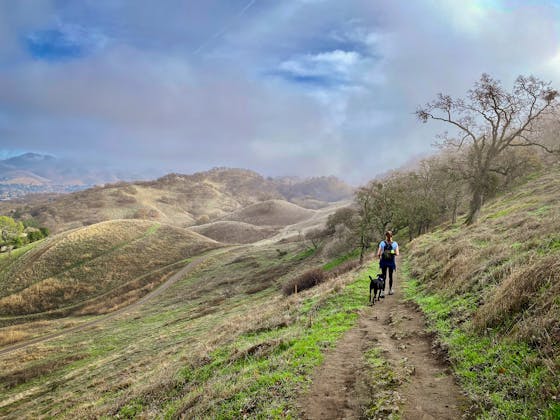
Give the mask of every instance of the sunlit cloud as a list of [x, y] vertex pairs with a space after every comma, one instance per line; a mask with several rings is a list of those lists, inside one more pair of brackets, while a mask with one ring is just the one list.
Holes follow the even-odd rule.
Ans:
[[338, 175], [357, 183], [405, 162], [413, 155], [431, 153], [437, 128], [418, 124], [413, 113], [418, 105], [432, 99], [439, 91], [461, 96], [484, 71], [509, 84], [519, 74], [534, 73], [560, 87], [560, 43], [558, 35], [559, 9], [550, 1], [490, 1], [454, 2], [427, 0], [402, 4], [387, 0], [290, 0], [275, 2], [241, 0], [185, 2], [174, 0], [158, 5], [148, 0], [138, 0], [132, 8], [129, 2], [20, 2], [15, 6], [0, 3], [0, 152], [19, 150], [48, 152], [136, 169], [146, 167], [185, 172], [220, 166], [246, 167], [270, 175]]

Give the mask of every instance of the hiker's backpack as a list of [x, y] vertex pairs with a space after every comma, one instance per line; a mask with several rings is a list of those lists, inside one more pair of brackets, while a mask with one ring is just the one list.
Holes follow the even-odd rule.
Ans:
[[383, 241], [383, 246], [382, 259], [386, 261], [392, 261], [394, 258], [395, 254], [391, 252], [393, 250], [392, 241], [390, 244], [386, 241]]

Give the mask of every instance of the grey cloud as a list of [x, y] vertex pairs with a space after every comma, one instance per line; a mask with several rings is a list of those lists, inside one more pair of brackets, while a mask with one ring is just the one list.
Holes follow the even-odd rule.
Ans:
[[[401, 4], [389, 1], [257, 1], [241, 20], [226, 25], [249, 3], [243, 0], [225, 5], [217, 0], [211, 3], [176, 2], [167, 9], [148, 1], [133, 8], [114, 2], [94, 2], [88, 19], [78, 2], [72, 2], [56, 16], [65, 24], [77, 24], [107, 38], [105, 47], [73, 62], [48, 63], [21, 58], [0, 69], [0, 133], [3, 149], [32, 149], [107, 161], [126, 167], [148, 166], [187, 172], [222, 165], [248, 167], [268, 175], [289, 174], [311, 175], [334, 174], [358, 183], [407, 161], [411, 156], [429, 153], [439, 127], [419, 124], [412, 115], [417, 105], [432, 99], [438, 91], [462, 95], [482, 73], [487, 71], [508, 84], [520, 73], [533, 73], [560, 83], [560, 45], [554, 31], [559, 12], [544, 2], [539, 5], [519, 3], [489, 9], [474, 0], [472, 9], [460, 8], [461, 3], [430, 0]], [[53, 11], [45, 1], [44, 10], [32, 18], [21, 11], [5, 30], [11, 37], [53, 25]], [[276, 68], [297, 75], [338, 77], [344, 84], [305, 86], [269, 74]], [[17, 42], [0, 41], [2, 56], [13, 56]], [[192, 52], [226, 26], [228, 30], [211, 41], [198, 55]]]

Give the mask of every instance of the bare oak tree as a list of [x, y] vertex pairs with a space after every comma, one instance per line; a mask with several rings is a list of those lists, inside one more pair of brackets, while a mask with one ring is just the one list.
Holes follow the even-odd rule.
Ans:
[[[358, 240], [357, 245], [360, 249], [360, 264], [362, 264], [365, 254], [370, 247], [374, 237], [383, 237], [383, 234], [392, 223], [395, 209], [394, 198], [391, 189], [386, 187], [382, 182], [376, 181], [371, 181], [365, 186], [359, 188], [355, 193], [355, 197], [354, 202], [357, 209], [357, 215], [353, 230]], [[396, 233], [396, 229], [393, 225], [393, 232]]]
[[560, 147], [551, 147], [538, 138], [538, 123], [548, 114], [553, 112], [558, 105], [558, 91], [551, 88], [550, 84], [531, 76], [518, 76], [511, 92], [505, 91], [500, 82], [484, 73], [464, 98], [455, 99], [448, 95], [439, 94], [436, 100], [427, 104], [416, 111], [417, 117], [424, 123], [431, 119], [449, 124], [455, 129], [456, 133], [450, 137], [446, 132], [442, 136], [444, 145], [458, 150], [466, 148], [469, 162], [469, 170], [463, 174], [467, 179], [471, 194], [470, 210], [466, 220], [468, 225], [476, 221], [485, 198], [492, 192], [492, 173], [498, 173], [502, 169], [500, 159], [506, 152], [516, 147], [538, 147], [550, 153], [560, 153]]

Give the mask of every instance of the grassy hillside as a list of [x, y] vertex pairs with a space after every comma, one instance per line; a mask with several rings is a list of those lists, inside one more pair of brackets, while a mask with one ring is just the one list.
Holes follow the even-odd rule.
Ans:
[[190, 229], [207, 237], [225, 244], [244, 244], [253, 243], [270, 237], [277, 233], [277, 229], [266, 227], [256, 226], [252, 224], [234, 221], [219, 221], [192, 227]]
[[302, 208], [294, 204], [285, 201], [277, 200], [270, 200], [264, 202], [253, 204], [224, 217], [224, 220], [238, 221], [252, 224], [258, 226], [285, 226], [295, 224], [312, 217], [315, 211]]
[[457, 375], [474, 402], [474, 414], [487, 418], [560, 418], [560, 245], [560, 170], [556, 167], [541, 176], [536, 176], [521, 187], [490, 202], [485, 206], [479, 221], [470, 227], [459, 224], [442, 227], [431, 234], [422, 236], [411, 243], [409, 265], [412, 281], [409, 293], [428, 314], [444, 348], [448, 353]]
[[64, 313], [102, 313], [131, 302], [142, 296], [183, 265], [187, 258], [218, 246], [216, 242], [190, 231], [147, 221], [117, 220], [97, 224], [58, 235], [13, 253], [10, 258], [6, 253], [0, 257], [0, 322], [6, 323], [23, 315], [59, 312]]
[[318, 183], [314, 181], [309, 184], [314, 187], [308, 192], [316, 195], [306, 195], [301, 192], [290, 190], [299, 188], [302, 182], [286, 185], [247, 170], [219, 168], [191, 175], [171, 174], [153, 181], [128, 183], [123, 182], [102, 187], [96, 187], [66, 195], [35, 197], [14, 201], [0, 202], [0, 214], [8, 214], [23, 218], [33, 217], [53, 232], [59, 232], [108, 220], [121, 219], [136, 219], [156, 221], [180, 227], [186, 227], [218, 220], [231, 213], [267, 200], [284, 200], [291, 198], [303, 204], [310, 203], [315, 208], [323, 207], [329, 204], [316, 198], [343, 197], [347, 198], [351, 196], [351, 189], [341, 181], [329, 178]]
[[301, 245], [291, 243], [260, 247], [249, 247], [211, 251], [207, 260], [190, 275], [179, 281], [149, 303], [94, 328], [55, 339], [29, 349], [0, 357], [0, 416], [7, 419], [24, 417], [95, 418], [106, 416], [122, 418], [189, 418], [282, 417], [297, 417], [296, 397], [299, 390], [306, 388], [313, 368], [321, 362], [323, 353], [357, 320], [357, 309], [366, 304], [363, 291], [368, 287], [365, 272], [355, 284], [356, 273], [352, 273], [289, 298], [282, 296], [279, 285], [313, 265], [323, 264], [312, 256], [302, 257]]

